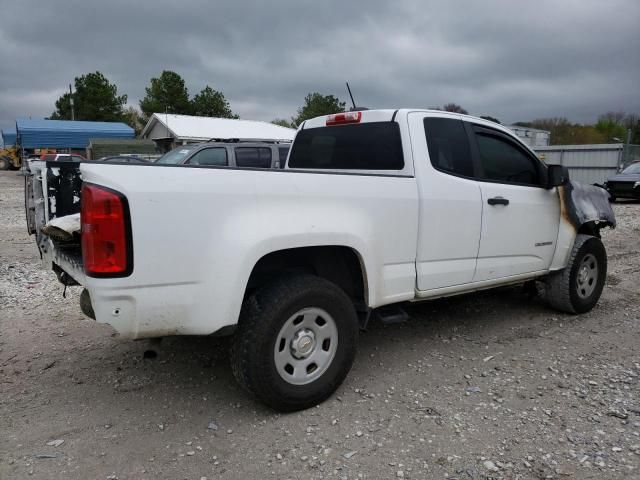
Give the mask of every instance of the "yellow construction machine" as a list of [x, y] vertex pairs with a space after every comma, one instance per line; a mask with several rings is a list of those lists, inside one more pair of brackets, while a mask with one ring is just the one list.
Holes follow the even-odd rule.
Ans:
[[19, 169], [22, 163], [20, 156], [16, 147], [14, 146], [9, 146], [4, 148], [0, 148], [0, 170]]

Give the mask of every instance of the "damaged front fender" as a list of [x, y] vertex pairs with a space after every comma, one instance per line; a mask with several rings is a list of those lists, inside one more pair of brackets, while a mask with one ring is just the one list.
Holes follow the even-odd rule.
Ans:
[[615, 228], [616, 224], [615, 216], [610, 204], [608, 192], [600, 187], [589, 185], [584, 185], [570, 180], [567, 184], [559, 187], [559, 191], [563, 208], [563, 219], [567, 220], [578, 232], [584, 225], [593, 224], [597, 230], [604, 227], [608, 227]]
[[616, 224], [615, 216], [609, 200], [609, 194], [603, 188], [591, 185], [584, 185], [573, 181], [569, 181], [558, 188], [561, 208], [561, 214], [556, 251], [549, 270], [560, 270], [566, 266], [576, 237], [579, 233], [583, 233], [598, 236], [601, 229], [605, 227], [615, 228]]

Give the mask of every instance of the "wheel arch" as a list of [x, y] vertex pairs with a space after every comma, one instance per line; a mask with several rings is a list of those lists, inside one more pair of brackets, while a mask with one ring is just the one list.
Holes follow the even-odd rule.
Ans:
[[273, 251], [263, 255], [254, 265], [248, 278], [244, 294], [244, 299], [261, 286], [280, 276], [293, 273], [310, 273], [326, 279], [336, 284], [357, 304], [367, 305], [370, 297], [369, 286], [366, 266], [362, 255], [353, 247], [341, 245], [318, 245], [287, 248]]
[[615, 227], [612, 223], [608, 221], [587, 221], [578, 226], [576, 232], [576, 236], [581, 234], [601, 238], [600, 232], [603, 228], [608, 227]]

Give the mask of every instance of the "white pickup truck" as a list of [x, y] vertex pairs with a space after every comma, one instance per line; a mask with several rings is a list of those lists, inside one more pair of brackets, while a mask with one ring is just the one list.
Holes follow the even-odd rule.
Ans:
[[544, 164], [505, 127], [477, 118], [439, 111], [406, 109], [347, 112], [310, 119], [300, 126], [284, 170], [191, 166], [32, 162], [26, 188], [27, 228], [34, 233], [46, 267], [54, 270], [63, 284], [84, 286], [81, 303], [84, 313], [133, 339], [181, 335], [232, 335], [232, 367], [239, 382], [266, 404], [283, 412], [306, 408], [326, 399], [341, 384], [355, 359], [358, 332], [375, 312], [383, 319], [399, 318], [397, 305], [531, 281], [543, 282], [551, 307], [578, 314], [592, 309], [602, 293], [608, 260], [599, 234], [601, 227], [616, 227], [606, 191], [570, 182], [563, 167]]

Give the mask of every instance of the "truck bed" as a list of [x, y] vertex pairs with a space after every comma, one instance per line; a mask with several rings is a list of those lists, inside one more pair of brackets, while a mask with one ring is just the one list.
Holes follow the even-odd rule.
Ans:
[[[89, 291], [94, 304], [97, 321], [111, 324], [124, 336], [136, 338], [181, 334], [209, 334], [236, 323], [251, 270], [263, 256], [273, 251], [309, 246], [309, 235], [317, 246], [345, 245], [362, 254], [361, 261], [370, 273], [368, 305], [373, 306], [414, 299], [418, 206], [416, 180], [411, 176], [360, 175], [284, 170], [181, 167], [154, 165], [125, 165], [85, 162], [64, 168], [32, 162], [38, 244], [46, 267], [60, 270]], [[62, 245], [41, 232], [42, 226], [56, 216], [78, 212], [82, 181], [104, 186], [123, 194], [129, 202], [134, 256], [133, 272], [124, 278], [92, 278], [83, 273], [81, 247]]]

